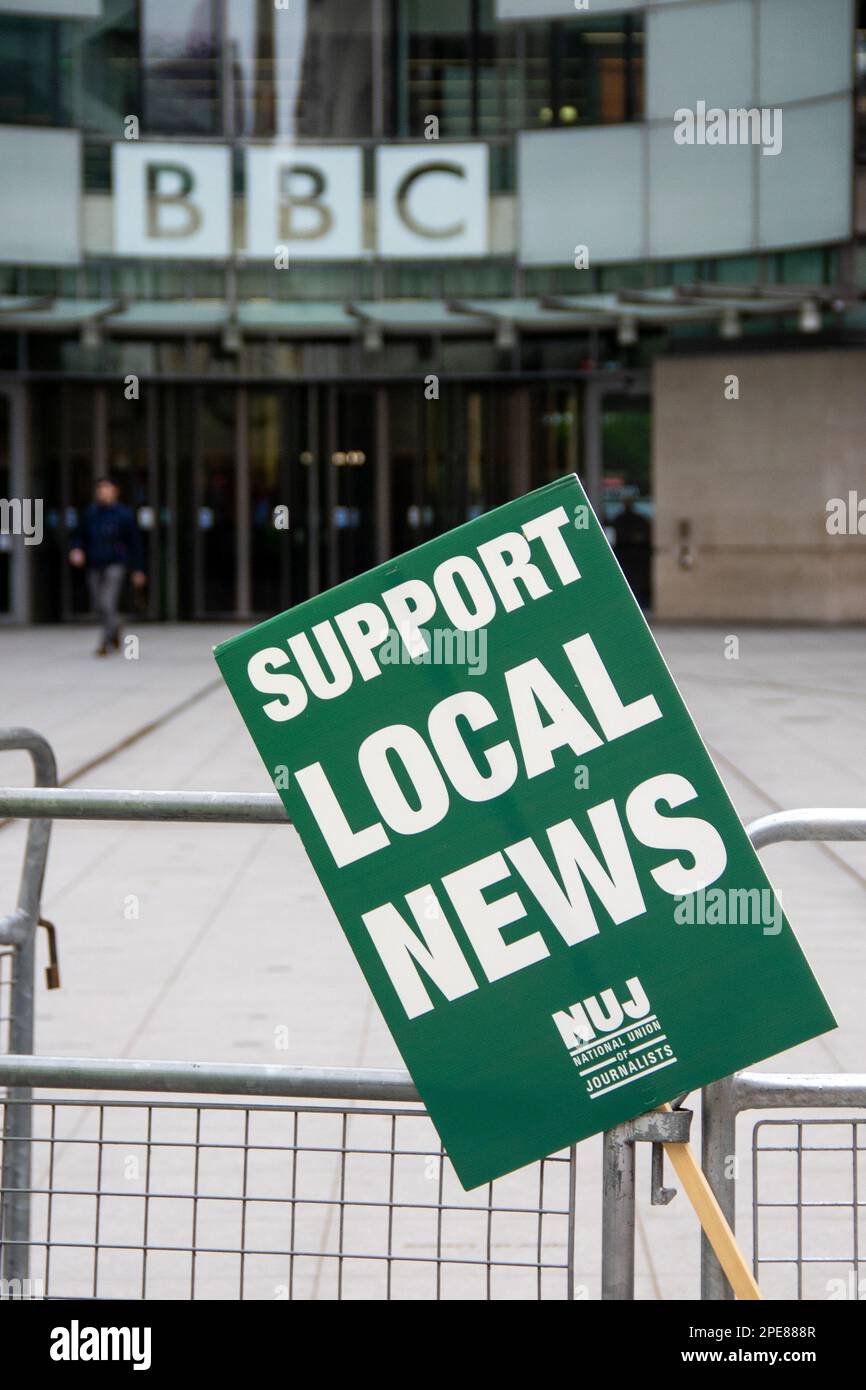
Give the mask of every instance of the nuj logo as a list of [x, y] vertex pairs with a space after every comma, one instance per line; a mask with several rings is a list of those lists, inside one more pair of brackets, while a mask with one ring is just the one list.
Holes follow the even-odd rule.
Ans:
[[552, 1016], [555, 1024], [584, 1085], [585, 1093], [590, 1100], [595, 1100], [675, 1063], [677, 1059], [639, 978], [634, 976], [618, 989], [608, 988], [589, 996]]
[[610, 1035], [621, 1030], [627, 1019], [633, 1022], [645, 1019], [651, 1012], [651, 1005], [638, 977], [632, 977], [624, 983], [628, 994], [621, 1002], [613, 988], [606, 988], [598, 995], [591, 995], [567, 1009], [553, 1014], [553, 1020], [569, 1050], [596, 1041], [600, 1035]]

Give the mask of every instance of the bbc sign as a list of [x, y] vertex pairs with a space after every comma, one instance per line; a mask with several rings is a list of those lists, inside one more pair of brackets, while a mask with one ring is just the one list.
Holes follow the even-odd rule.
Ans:
[[[233, 245], [231, 152], [228, 146], [120, 141], [113, 146], [114, 248], [118, 255], [154, 258], [224, 258], [240, 248]], [[244, 148], [246, 204], [244, 249], [248, 258], [272, 260], [283, 251], [300, 259], [350, 259], [362, 255], [365, 249], [363, 155], [359, 147], [253, 146]], [[450, 144], [440, 147], [426, 143], [377, 147], [375, 159], [376, 199], [376, 252], [383, 256], [417, 259], [485, 255], [488, 249], [488, 148], [482, 144]]]

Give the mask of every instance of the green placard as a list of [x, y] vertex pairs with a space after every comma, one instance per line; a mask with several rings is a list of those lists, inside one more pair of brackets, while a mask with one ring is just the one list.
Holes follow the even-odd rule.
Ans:
[[569, 475], [219, 645], [215, 658], [305, 846], [464, 1187], [471, 1188], [836, 1026], [825, 1001], [576, 477]]

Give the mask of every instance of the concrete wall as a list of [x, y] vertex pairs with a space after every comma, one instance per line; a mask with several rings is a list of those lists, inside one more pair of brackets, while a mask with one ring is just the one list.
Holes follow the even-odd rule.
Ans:
[[[866, 622], [866, 535], [829, 535], [826, 507], [830, 498], [846, 498], [852, 489], [866, 500], [866, 351], [820, 350], [753, 355], [734, 351], [709, 357], [656, 359], [653, 374], [654, 421], [653, 426], [654, 484], [657, 508], [654, 612], [661, 618], [832, 622]], [[682, 566], [680, 522], [691, 524], [691, 568]], [[725, 379], [733, 373], [739, 378], [739, 400], [725, 398]]]

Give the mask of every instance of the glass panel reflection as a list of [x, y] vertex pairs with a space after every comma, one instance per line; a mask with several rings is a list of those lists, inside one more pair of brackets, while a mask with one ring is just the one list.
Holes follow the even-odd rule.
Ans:
[[276, 9], [272, 0], [229, 0], [227, 16], [233, 83], [234, 122], [237, 135], [321, 138], [358, 138], [372, 133], [372, 55], [371, 0], [295, 0], [286, 8]]
[[220, 64], [218, 43], [217, 0], [141, 0], [141, 62], [145, 126], [150, 132], [216, 134], [221, 126], [219, 91]]
[[235, 610], [237, 552], [236, 527], [235, 393], [208, 389], [202, 391], [200, 399], [200, 497], [198, 506], [197, 525], [201, 550], [201, 588], [199, 607], [202, 614], [229, 614]]

